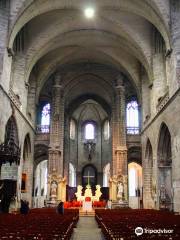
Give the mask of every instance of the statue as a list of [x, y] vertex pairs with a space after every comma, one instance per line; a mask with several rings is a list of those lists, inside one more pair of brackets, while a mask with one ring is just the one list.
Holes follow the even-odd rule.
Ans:
[[121, 182], [120, 181], [117, 185], [117, 191], [118, 189], [117, 194], [117, 198], [119, 198], [119, 200], [122, 200], [124, 191], [123, 183]]
[[83, 187], [80, 185], [78, 185], [77, 190], [77, 192], [75, 193], [77, 200], [78, 201], [82, 201], [82, 191]]
[[57, 196], [57, 186], [58, 188], [57, 183], [56, 181], [52, 181], [51, 186], [51, 198], [56, 198]]
[[84, 195], [85, 197], [89, 197], [92, 198], [92, 193], [91, 186], [88, 184], [86, 187], [85, 194]]
[[100, 185], [96, 185], [95, 197], [96, 201], [100, 201], [99, 200], [102, 194], [100, 189]]

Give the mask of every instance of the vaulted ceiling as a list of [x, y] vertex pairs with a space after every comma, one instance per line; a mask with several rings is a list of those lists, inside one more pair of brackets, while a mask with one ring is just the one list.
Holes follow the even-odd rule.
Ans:
[[[140, 94], [141, 70], [144, 69], [149, 82], [153, 81], [152, 60], [152, 48], [153, 50], [152, 37], [154, 27], [162, 35], [167, 49], [170, 49], [169, 32], [169, 0], [110, 0], [87, 1], [81, 0], [66, 0], [62, 1], [56, 0], [52, 1], [46, 0], [38, 0], [34, 1], [30, 0], [24, 1], [22, 6], [17, 5], [15, 0], [13, 6], [18, 12], [18, 18], [12, 18], [8, 46], [12, 48], [18, 33], [24, 28], [26, 33], [25, 38], [24, 50], [25, 72], [25, 80], [27, 83], [35, 71], [38, 90], [38, 95], [42, 90], [45, 83], [49, 80], [51, 75], [59, 69], [66, 68], [66, 83], [67, 94], [71, 95], [75, 91], [68, 92], [70, 88], [75, 89], [75, 85], [80, 89], [80, 85], [75, 84], [77, 77], [81, 85], [83, 90], [84, 78], [86, 83], [91, 81], [89, 76], [95, 75], [91, 78], [96, 84], [103, 83], [104, 89], [111, 86], [118, 73], [123, 73], [130, 89]], [[84, 15], [84, 9], [89, 6], [95, 9], [95, 16], [91, 19], [87, 19]], [[101, 72], [97, 72], [92, 68], [88, 71], [83, 68], [81, 64], [95, 64], [101, 67]], [[73, 65], [78, 65], [79, 71], [72, 71]], [[111, 73], [113, 74], [107, 77], [105, 72]], [[102, 88], [102, 95], [106, 95]], [[18, 62], [15, 67], [18, 68]], [[67, 72], [70, 74], [67, 78]], [[112, 73], [112, 68], [115, 69]], [[103, 79], [102, 81], [97, 79]]]

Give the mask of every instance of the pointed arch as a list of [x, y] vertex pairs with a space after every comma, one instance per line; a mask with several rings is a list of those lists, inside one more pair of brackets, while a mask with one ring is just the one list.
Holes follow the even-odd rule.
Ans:
[[171, 140], [171, 135], [168, 126], [163, 122], [160, 127], [157, 155], [158, 165], [158, 178], [159, 198], [159, 208], [165, 208], [163, 207], [169, 208], [171, 211], [173, 207], [172, 182], [172, 159]]
[[169, 129], [165, 123], [163, 122], [161, 125], [159, 134], [158, 147], [158, 166], [171, 166], [172, 160], [171, 142], [171, 135]]
[[151, 167], [153, 166], [153, 152], [151, 143], [149, 138], [147, 139], [146, 148], [145, 155], [145, 159], [149, 161], [147, 162], [149, 162]]
[[30, 152], [31, 154], [31, 142], [29, 133], [27, 134], [26, 135], [24, 140], [23, 155], [23, 160], [26, 161], [29, 157]]

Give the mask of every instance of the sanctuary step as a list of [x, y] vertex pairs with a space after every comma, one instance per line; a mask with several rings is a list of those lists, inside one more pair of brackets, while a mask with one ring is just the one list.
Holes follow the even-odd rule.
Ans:
[[80, 216], [94, 217], [95, 215], [95, 210], [94, 209], [91, 211], [83, 211], [81, 208], [79, 211], [79, 216]]

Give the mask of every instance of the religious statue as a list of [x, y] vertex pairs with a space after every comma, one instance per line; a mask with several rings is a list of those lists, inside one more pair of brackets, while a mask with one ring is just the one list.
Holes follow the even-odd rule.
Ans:
[[58, 188], [57, 183], [56, 181], [52, 181], [51, 186], [51, 197], [53, 198], [57, 197], [57, 186]]
[[85, 194], [84, 195], [85, 197], [89, 197], [92, 198], [92, 193], [91, 186], [88, 184], [86, 187]]
[[77, 200], [78, 201], [82, 201], [82, 191], [83, 187], [80, 185], [78, 185], [77, 190], [77, 192], [75, 193]]
[[122, 181], [121, 183], [120, 181], [117, 185], [117, 198], [119, 198], [119, 200], [122, 200], [123, 196], [124, 189]]
[[95, 197], [96, 201], [99, 201], [100, 197], [101, 197], [102, 193], [100, 189], [101, 188], [100, 185], [96, 185]]

